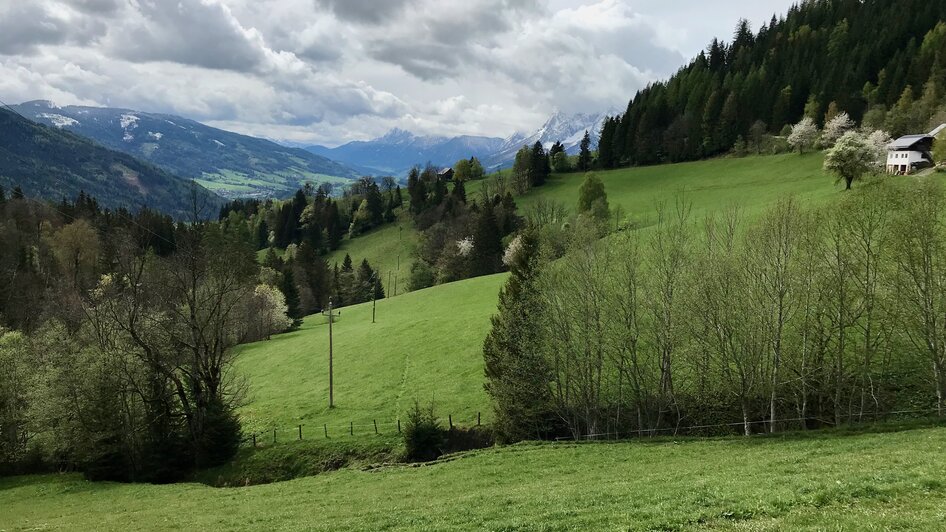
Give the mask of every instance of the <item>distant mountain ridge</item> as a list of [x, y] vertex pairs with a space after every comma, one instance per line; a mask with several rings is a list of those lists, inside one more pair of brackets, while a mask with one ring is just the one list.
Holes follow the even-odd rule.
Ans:
[[347, 166], [302, 149], [286, 147], [274, 142], [218, 129], [178, 116], [114, 108], [74, 106], [60, 107], [51, 102], [40, 100], [25, 103], [12, 107], [19, 113], [36, 122], [83, 135], [109, 148], [146, 160], [182, 177], [196, 179], [200, 183], [226, 197], [248, 196], [255, 197], [287, 197], [306, 182], [343, 182], [358, 177], [359, 173]]
[[38, 124], [4, 108], [0, 108], [0, 185], [8, 191], [19, 186], [26, 196], [58, 201], [64, 198], [73, 199], [82, 191], [96, 198], [101, 205], [111, 208], [125, 207], [131, 210], [146, 206], [180, 219], [188, 219], [192, 212], [192, 194], [196, 192], [200, 205], [204, 206], [203, 216], [215, 216], [224, 199], [191, 181], [171, 174], [151, 164], [143, 162], [125, 153], [110, 150], [84, 137], [59, 128]]
[[328, 148], [320, 145], [308, 146], [305, 149], [313, 153], [354, 166], [376, 175], [402, 175], [407, 173], [411, 167], [429, 162], [438, 166], [450, 165], [460, 159], [476, 156], [482, 159], [498, 150], [504, 139], [477, 136], [440, 137], [436, 136], [419, 136], [401, 129], [393, 129], [383, 136], [369, 141], [354, 141], [335, 148]]
[[437, 166], [450, 166], [460, 159], [475, 156], [489, 168], [499, 168], [511, 165], [517, 151], [525, 145], [531, 146], [538, 140], [548, 149], [556, 141], [564, 143], [568, 154], [577, 154], [584, 132], [588, 130], [592, 143], [592, 149], [596, 148], [600, 130], [607, 116], [619, 114], [614, 110], [605, 113], [587, 114], [569, 114], [557, 111], [538, 129], [530, 133], [516, 133], [504, 139], [495, 137], [471, 136], [446, 137], [440, 136], [422, 136], [400, 129], [393, 129], [381, 137], [367, 141], [355, 141], [333, 148], [317, 145], [304, 147], [310, 152], [333, 159], [375, 175], [385, 175], [404, 176], [414, 165], [423, 165], [429, 162]]

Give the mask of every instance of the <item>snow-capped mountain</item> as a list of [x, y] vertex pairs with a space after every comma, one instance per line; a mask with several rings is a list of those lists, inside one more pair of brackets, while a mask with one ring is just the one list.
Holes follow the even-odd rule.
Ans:
[[183, 117], [124, 109], [76, 106], [59, 107], [52, 102], [41, 100], [23, 103], [12, 108], [30, 120], [83, 135], [111, 149], [126, 153], [159, 166], [181, 177], [195, 179], [224, 196], [286, 197], [307, 182], [356, 178], [358, 173], [344, 165], [301, 149], [286, 147], [271, 141], [239, 134], [211, 127]]
[[548, 149], [557, 141], [562, 142], [569, 154], [576, 154], [585, 131], [589, 132], [592, 143], [592, 150], [596, 148], [601, 127], [606, 117], [618, 113], [614, 110], [605, 113], [568, 115], [562, 112], [555, 112], [540, 129], [530, 133], [516, 133], [504, 139], [492, 137], [472, 136], [445, 137], [433, 136], [420, 136], [401, 129], [393, 129], [381, 137], [368, 141], [353, 141], [335, 148], [320, 146], [305, 146], [308, 151], [341, 162], [367, 173], [403, 176], [415, 165], [423, 165], [429, 162], [437, 166], [450, 166], [461, 158], [478, 157], [488, 168], [498, 168], [511, 165], [517, 151], [524, 146], [531, 146], [538, 140]]
[[591, 143], [591, 150], [596, 149], [601, 128], [606, 118], [618, 114], [617, 110], [611, 110], [602, 113], [592, 114], [579, 113], [570, 115], [559, 111], [555, 112], [540, 128], [530, 134], [524, 133], [516, 133], [505, 139], [500, 148], [485, 162], [490, 166], [500, 167], [509, 165], [514, 160], [516, 152], [524, 146], [533, 146], [537, 141], [542, 143], [547, 150], [556, 142], [560, 142], [565, 146], [567, 154], [577, 154], [585, 131], [589, 132]]

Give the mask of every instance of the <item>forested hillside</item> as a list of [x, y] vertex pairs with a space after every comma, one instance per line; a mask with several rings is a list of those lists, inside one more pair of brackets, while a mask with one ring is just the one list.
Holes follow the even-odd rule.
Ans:
[[667, 81], [656, 83], [634, 94], [624, 114], [607, 121], [601, 132], [599, 164], [606, 168], [630, 164], [649, 164], [697, 159], [726, 152], [736, 145], [763, 148], [765, 136], [782, 133], [785, 127], [806, 116], [821, 124], [842, 111], [873, 129], [884, 129], [895, 136], [911, 132], [925, 132], [930, 123], [944, 121], [943, 97], [946, 83], [946, 3], [915, 0], [891, 2], [880, 0], [815, 0], [791, 8], [785, 16], [774, 17], [754, 33], [746, 21], [739, 22], [731, 43], [716, 41]]
[[0, 109], [0, 186], [10, 191], [17, 187], [28, 197], [40, 197], [57, 201], [64, 198], [74, 199], [81, 191], [94, 196], [101, 205], [110, 208], [125, 207], [133, 210], [146, 206], [180, 218], [189, 216], [192, 211], [192, 190], [197, 193], [200, 204], [204, 206], [203, 216], [213, 215], [222, 202], [221, 198], [189, 180], [182, 179], [126, 154], [109, 150], [75, 134], [34, 123], [8, 110]]
[[229, 197], [287, 197], [306, 182], [320, 183], [329, 182], [346, 183], [358, 173], [344, 165], [301, 149], [285, 147], [271, 141], [218, 129], [178, 116], [142, 112], [124, 109], [76, 106], [59, 107], [51, 102], [39, 100], [16, 105], [13, 109], [34, 121], [83, 135], [109, 148], [150, 162], [174, 174], [193, 179], [220, 194]]

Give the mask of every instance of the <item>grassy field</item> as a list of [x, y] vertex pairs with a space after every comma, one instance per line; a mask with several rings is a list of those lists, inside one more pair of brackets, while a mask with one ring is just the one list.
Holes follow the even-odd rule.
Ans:
[[334, 326], [334, 392], [336, 408], [328, 410], [328, 324], [322, 316], [309, 316], [300, 330], [241, 347], [236, 369], [249, 380], [251, 402], [240, 411], [248, 431], [272, 431], [273, 427], [285, 431], [285, 438], [292, 438], [298, 424], [303, 424], [307, 433], [323, 434], [327, 422], [332, 436], [347, 435], [352, 421], [356, 435], [374, 434], [373, 421], [377, 419], [381, 431], [396, 431], [396, 421], [417, 400], [427, 402], [433, 399], [441, 415], [453, 414], [456, 422], [471, 423], [479, 412], [487, 415], [488, 405], [483, 387], [482, 345], [504, 276], [500, 274], [426, 289], [378, 301], [376, 323], [371, 323], [372, 303], [343, 308]]
[[[603, 180], [611, 208], [619, 206], [630, 216], [645, 220], [652, 216], [657, 202], [665, 201], [671, 202], [680, 195], [692, 204], [695, 215], [737, 204], [749, 214], [757, 212], [781, 198], [791, 195], [804, 204], [823, 202], [842, 189], [822, 171], [823, 156], [820, 152], [805, 155], [787, 154], [738, 158], [725, 158], [669, 165], [630, 168], [595, 172]], [[573, 211], [576, 207], [579, 188], [584, 178], [584, 173], [554, 174], [545, 184], [516, 199], [521, 210], [526, 210], [541, 198], [561, 202]], [[479, 188], [478, 184], [472, 184], [468, 189], [475, 193]]]
[[394, 295], [394, 275], [397, 274], [397, 293], [406, 292], [411, 266], [414, 260], [413, 253], [419, 235], [411, 221], [405, 218], [395, 223], [386, 225], [353, 238], [343, 240], [339, 249], [329, 254], [326, 259], [331, 268], [337, 262], [340, 266], [346, 253], [350, 255], [356, 267], [365, 257], [374, 269], [380, 270], [386, 290]]
[[[488, 409], [483, 389], [481, 349], [502, 281], [501, 275], [449, 284], [378, 302], [378, 324], [370, 324], [370, 303], [345, 309], [336, 327], [336, 393], [338, 409], [327, 410], [327, 325], [322, 317], [308, 317], [302, 330], [244, 347], [237, 368], [250, 379], [253, 402], [242, 411], [249, 429], [257, 431], [325, 423], [333, 423], [338, 431], [350, 421], [371, 426], [375, 418], [394, 421], [416, 398], [425, 401], [434, 398], [442, 413], [468, 417]], [[601, 172], [612, 205], [620, 205], [632, 213], [651, 213], [656, 201], [669, 200], [682, 191], [694, 206], [694, 215], [736, 202], [751, 213], [788, 194], [806, 203], [822, 202], [839, 193], [830, 178], [821, 173], [822, 155], [785, 155], [718, 160]], [[366, 256], [373, 266], [381, 270], [388, 293], [394, 293], [387, 276], [401, 255], [398, 292], [403, 294], [417, 235], [409, 221], [401, 221], [343, 242], [343, 247], [328, 257], [330, 266], [349, 252], [356, 263]], [[542, 196], [573, 205], [583, 176], [579, 174], [556, 175], [544, 186], [516, 200], [526, 209]]]
[[503, 530], [629, 529], [634, 530], [943, 530], [946, 519], [946, 428], [935, 428], [877, 434], [796, 436], [620, 443], [520, 445], [471, 453], [453, 460], [422, 467], [391, 467], [368, 470], [348, 469], [293, 481], [240, 488], [212, 488], [196, 484], [160, 486], [84, 482], [76, 475], [0, 479], [0, 530], [26, 529], [111, 530], [144, 529], [390, 530], [395, 529], [456, 530], [484, 529]]

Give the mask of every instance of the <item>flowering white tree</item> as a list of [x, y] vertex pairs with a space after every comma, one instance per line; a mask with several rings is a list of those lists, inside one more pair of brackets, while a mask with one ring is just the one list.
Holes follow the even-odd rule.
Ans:
[[468, 257], [472, 252], [474, 248], [474, 242], [473, 237], [469, 236], [465, 238], [456, 242], [458, 253], [462, 257]]
[[869, 143], [866, 137], [857, 131], [849, 131], [842, 136], [831, 149], [827, 151], [824, 163], [824, 168], [837, 176], [838, 181], [844, 181], [846, 189], [850, 189], [853, 182], [859, 179], [874, 167], [876, 156], [874, 149]]
[[826, 148], [832, 147], [843, 135], [854, 127], [854, 122], [846, 112], [841, 112], [826, 123], [822, 135], [822, 145]]
[[800, 153], [804, 153], [804, 150], [813, 146], [818, 137], [818, 130], [817, 126], [811, 118], [805, 117], [798, 123], [792, 126], [791, 132], [787, 139], [789, 144]]
[[521, 235], [517, 235], [510, 243], [507, 247], [503, 255], [502, 260], [503, 264], [510, 268], [517, 255], [522, 250], [523, 244]]
[[260, 284], [255, 287], [253, 296], [248, 302], [248, 311], [246, 315], [251, 318], [247, 328], [247, 340], [269, 339], [273, 334], [285, 331], [292, 325], [293, 321], [288, 315], [288, 308], [283, 293], [272, 285]]
[[892, 140], [890, 134], [882, 130], [876, 130], [868, 135], [867, 140], [874, 156], [874, 166], [878, 168], [882, 168], [886, 165], [887, 147]]

